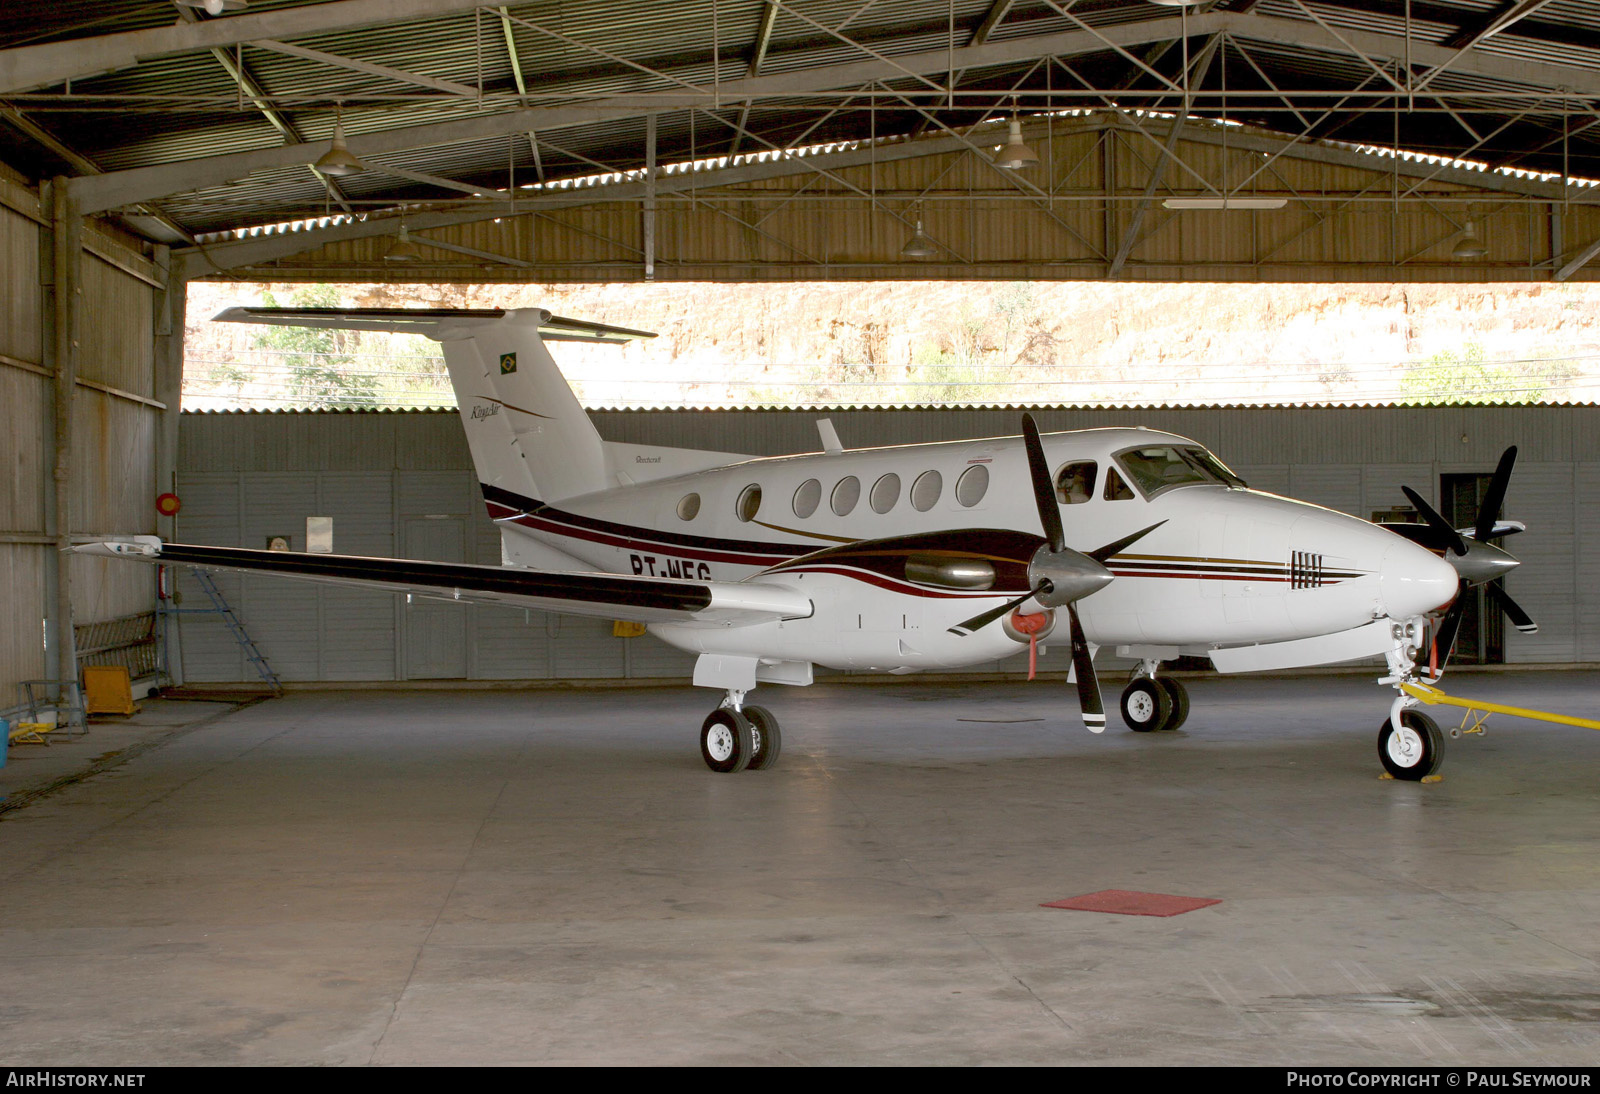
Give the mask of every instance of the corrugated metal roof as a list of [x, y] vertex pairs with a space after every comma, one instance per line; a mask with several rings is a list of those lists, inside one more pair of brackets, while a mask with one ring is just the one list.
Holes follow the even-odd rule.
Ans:
[[[287, 123], [307, 141], [327, 139], [337, 110], [352, 136], [509, 110], [518, 105], [514, 64], [495, 8], [300, 35], [290, 43], [347, 59], [350, 65], [329, 64], [252, 45], [229, 49]], [[516, 52], [531, 102], [571, 105], [614, 96], [701, 88], [747, 76], [763, 13], [759, 0], [588, 0], [560, 5], [532, 1], [508, 6]], [[196, 49], [95, 76], [14, 99], [31, 121], [104, 169], [119, 170], [280, 146], [285, 138], [208, 49]], [[1237, 31], [1205, 87], [1229, 85], [1231, 115], [1286, 132], [1299, 132], [1301, 120], [1281, 101], [1250, 96], [1271, 86], [1302, 92], [1294, 104], [1302, 116], [1336, 112], [1324, 125], [1345, 140], [1383, 145], [1396, 141], [1395, 107], [1361, 91], [1346, 102], [1320, 94], [1382, 85], [1366, 60], [1334, 44], [1297, 0], [1217, 0], [1205, 10], [1263, 16], [1273, 27], [1304, 26], [1307, 44], [1252, 40], [1247, 26]], [[1534, 169], [1600, 175], [1600, 127], [1577, 130], [1550, 148], [1550, 134], [1600, 104], [1573, 98], [1559, 83], [1537, 88], [1502, 76], [1447, 69], [1423, 97], [1400, 108], [1399, 145], [1458, 156], [1480, 142], [1440, 113], [1436, 95], [1490, 139], [1474, 152], [1480, 160], [1514, 160]], [[893, 69], [893, 58], [969, 45], [992, 0], [804, 0], [780, 8], [760, 73], [775, 76], [886, 58], [880, 86], [926, 93], [945, 73], [913, 78]], [[333, 206], [320, 183], [302, 168], [251, 173], [236, 183], [167, 197], [161, 208], [188, 231], [202, 233], [309, 216]], [[758, 102], [746, 117], [754, 145], [906, 133], [926, 125], [915, 111], [887, 99], [840, 109], [845, 87]], [[1308, 9], [1337, 31], [1382, 34], [1435, 46], [1468, 40], [1504, 8], [1498, 0], [1316, 0]], [[168, 26], [176, 20], [171, 0], [11, 0], [0, 12], [0, 49]], [[1478, 44], [1483, 58], [1538, 63], [1583, 76], [1600, 70], [1600, 0], [1557, 0]], [[479, 185], [503, 185], [510, 172], [531, 179], [534, 159], [525, 141], [477, 138], [374, 157], [377, 161]], [[995, 43], [1173, 18], [1171, 8], [1122, 0], [1080, 0], [1067, 15], [1039, 0], [1016, 0], [988, 38]], [[1015, 90], [1026, 108], [1043, 108], [1042, 90], [1077, 87], [1063, 68], [1025, 60], [964, 71], [960, 87], [990, 92], [984, 101], [918, 99], [948, 125], [968, 125]], [[541, 149], [546, 175], [590, 174], [592, 160], [629, 169], [643, 164], [642, 120], [611, 117], [547, 134], [576, 155]], [[1162, 85], [1129, 56], [1173, 78], [1185, 50], [1138, 46], [1122, 52], [1092, 42], [1090, 51], [1066, 60], [1072, 71], [1108, 96], [1144, 103]], [[733, 103], [716, 119], [678, 109], [660, 114], [658, 159], [663, 162], [732, 147], [742, 104]], [[452, 191], [371, 171], [338, 184], [355, 200], [390, 206], [453, 197]], [[356, 70], [372, 64], [484, 93], [456, 96], [399, 77]], [[59, 169], [59, 154], [41, 148], [36, 162], [14, 165], [42, 176]], [[312, 0], [252, 0], [251, 12], [306, 8]], [[1216, 115], [1215, 98], [1199, 102], [1198, 113]]]

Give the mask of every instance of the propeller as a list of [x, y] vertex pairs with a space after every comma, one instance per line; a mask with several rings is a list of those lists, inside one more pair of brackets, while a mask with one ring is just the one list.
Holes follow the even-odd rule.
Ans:
[[[1437, 678], [1453, 650], [1465, 605], [1464, 596], [1472, 587], [1485, 586], [1490, 598], [1520, 632], [1534, 634], [1538, 626], [1497, 581], [1520, 564], [1515, 557], [1487, 541], [1523, 530], [1521, 523], [1499, 520], [1518, 449], [1513, 445], [1504, 452], [1491, 479], [1468, 536], [1456, 528], [1408, 486], [1401, 489], [1424, 520], [1423, 526], [1410, 526], [1404, 534], [1422, 546], [1442, 552], [1444, 559], [1456, 569], [1459, 579], [1457, 596], [1435, 630], [1433, 671]], [[1391, 531], [1406, 526], [1390, 525]]]
[[1092, 733], [1103, 732], [1105, 716], [1095, 668], [1074, 602], [1099, 590], [1115, 578], [1105, 562], [1161, 525], [1165, 520], [1086, 553], [1066, 547], [1064, 531], [1037, 425], [1029, 413], [1021, 421], [1031, 483], [1046, 543], [1035, 554], [1029, 564], [1030, 591], [950, 628], [951, 633], [969, 635], [1003, 617], [1031, 598], [1046, 607], [1065, 607], [1069, 621], [1073, 666], [1083, 720]]

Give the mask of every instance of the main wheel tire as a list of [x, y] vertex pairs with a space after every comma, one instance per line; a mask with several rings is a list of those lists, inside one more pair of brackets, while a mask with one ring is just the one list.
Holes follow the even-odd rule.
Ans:
[[1156, 680], [1166, 690], [1171, 701], [1171, 712], [1168, 719], [1159, 728], [1163, 731], [1175, 731], [1183, 725], [1189, 715], [1190, 703], [1186, 688], [1178, 681], [1169, 677], [1160, 677]]
[[778, 720], [769, 710], [761, 706], [745, 705], [741, 711], [752, 724], [753, 750], [748, 765], [748, 770], [760, 770], [769, 769], [776, 765], [781, 751], [782, 738]]
[[742, 714], [726, 708], [720, 708], [711, 713], [703, 724], [700, 739], [703, 759], [711, 770], [721, 773], [734, 773], [744, 770], [750, 762], [754, 748], [751, 722]]
[[1147, 677], [1139, 677], [1129, 683], [1122, 693], [1120, 702], [1122, 717], [1129, 728], [1136, 732], [1149, 732], [1161, 729], [1170, 718], [1172, 711], [1172, 701], [1166, 689], [1159, 683]]
[[1406, 710], [1401, 713], [1402, 732], [1396, 733], [1390, 719], [1382, 723], [1378, 737], [1378, 755], [1385, 770], [1397, 780], [1419, 781], [1434, 773], [1442, 763], [1444, 742], [1443, 737], [1436, 723], [1426, 714], [1413, 710]]

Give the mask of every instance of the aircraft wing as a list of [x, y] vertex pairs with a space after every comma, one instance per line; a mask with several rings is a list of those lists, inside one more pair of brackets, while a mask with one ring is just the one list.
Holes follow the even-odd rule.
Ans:
[[401, 592], [442, 600], [491, 603], [571, 614], [635, 621], [746, 625], [813, 614], [810, 599], [785, 586], [758, 582], [716, 582], [412, 560], [162, 543], [157, 537], [141, 536], [128, 540], [88, 543], [71, 548], [77, 553], [214, 570], [266, 573], [331, 585]]

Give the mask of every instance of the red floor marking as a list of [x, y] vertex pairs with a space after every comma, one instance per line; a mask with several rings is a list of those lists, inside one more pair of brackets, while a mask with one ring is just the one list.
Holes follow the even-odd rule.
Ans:
[[1117, 890], [1105, 890], [1043, 904], [1041, 907], [1132, 915], [1170, 917], [1222, 902], [1218, 899], [1198, 898], [1164, 894]]

